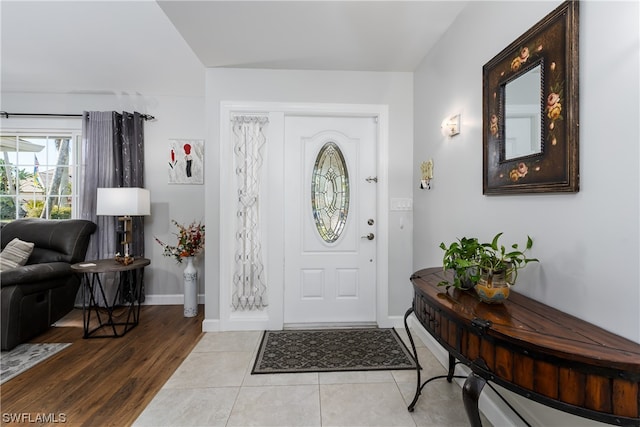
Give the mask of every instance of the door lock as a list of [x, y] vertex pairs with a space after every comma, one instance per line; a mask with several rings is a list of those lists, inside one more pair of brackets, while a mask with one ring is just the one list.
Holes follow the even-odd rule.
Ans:
[[367, 222], [367, 224], [371, 226], [374, 225], [374, 221], [373, 219], [369, 219]]
[[373, 240], [375, 237], [373, 233], [369, 233], [366, 235], [360, 237], [364, 239], [365, 239], [365, 238], [369, 240]]

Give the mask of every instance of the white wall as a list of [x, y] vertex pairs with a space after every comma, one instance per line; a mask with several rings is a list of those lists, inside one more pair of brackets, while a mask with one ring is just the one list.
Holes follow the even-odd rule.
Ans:
[[[217, 165], [219, 164], [220, 101], [353, 104], [378, 104], [389, 105], [389, 170], [389, 197], [411, 197], [411, 179], [410, 162], [412, 157], [413, 129], [412, 73], [343, 72], [227, 69], [207, 69], [207, 110], [206, 114], [208, 142], [210, 148], [205, 154], [207, 165], [205, 179], [207, 183], [206, 216], [208, 230], [207, 235], [210, 242], [218, 238], [214, 229], [219, 225], [220, 198], [219, 185], [224, 185], [219, 178]], [[410, 215], [405, 213], [405, 228], [400, 230], [400, 212], [390, 212], [389, 219], [389, 314], [398, 316], [404, 313], [411, 300], [411, 290], [408, 281], [412, 266], [410, 257], [412, 232]], [[209, 245], [205, 257], [207, 268], [206, 299], [206, 320], [219, 319], [219, 260], [218, 250]]]
[[[640, 42], [638, 2], [582, 1], [580, 5], [580, 192], [573, 194], [482, 196], [482, 66], [509, 44], [557, 6], [560, 2], [470, 2], [447, 33], [424, 60], [415, 74], [415, 110], [414, 181], [418, 180], [417, 167], [421, 161], [432, 157], [435, 165], [433, 187], [431, 191], [415, 190], [414, 211], [414, 269], [440, 265], [442, 252], [437, 245], [467, 235], [489, 240], [496, 232], [505, 231], [505, 241], [524, 242], [528, 233], [534, 240], [533, 255], [541, 260], [539, 265], [528, 265], [520, 276], [515, 290], [632, 340], [640, 343], [639, 216], [639, 108]], [[539, 406], [531, 411], [540, 425], [584, 425], [585, 421], [560, 415], [555, 411]], [[439, 133], [440, 123], [445, 116], [462, 113], [461, 134], [449, 140]]]
[[[425, 59], [415, 74], [415, 123], [414, 171], [421, 160], [433, 156], [435, 175], [432, 191], [415, 190], [415, 221], [414, 268], [440, 265], [442, 252], [436, 245], [470, 234], [487, 240], [500, 230], [505, 232], [505, 241], [524, 242], [528, 233], [534, 240], [533, 255], [540, 259], [540, 265], [528, 265], [519, 279], [516, 290], [640, 343], [639, 223], [638, 125], [639, 109], [639, 35], [637, 2], [605, 2], [588, 1], [580, 3], [580, 190], [577, 194], [482, 196], [482, 65], [559, 4], [554, 2], [471, 2], [437, 46]], [[462, 113], [461, 134], [448, 140], [439, 133], [439, 124], [446, 115]], [[486, 25], [499, 20], [501, 25]]]
[[[204, 220], [204, 185], [169, 185], [167, 172], [168, 144], [170, 138], [205, 139], [204, 110], [204, 97], [184, 96], [148, 96], [123, 92], [106, 94], [22, 93], [11, 92], [2, 94], [1, 110], [12, 112], [80, 114], [84, 111], [94, 110], [137, 111], [155, 116], [157, 120], [145, 122], [145, 185], [151, 192], [151, 216], [145, 218], [145, 237], [146, 255], [152, 262], [145, 270], [146, 304], [165, 303], [182, 304], [182, 268], [173, 259], [162, 256], [162, 248], [153, 240], [154, 236], [174, 244], [176, 239], [173, 234], [177, 229], [170, 224], [171, 218], [183, 223]], [[3, 129], [59, 126], [59, 119], [10, 118], [1, 121]], [[201, 256], [195, 260], [200, 276], [200, 293], [204, 293], [204, 267]], [[61, 126], [81, 129], [81, 119], [64, 119]], [[208, 148], [205, 144], [205, 153]]]

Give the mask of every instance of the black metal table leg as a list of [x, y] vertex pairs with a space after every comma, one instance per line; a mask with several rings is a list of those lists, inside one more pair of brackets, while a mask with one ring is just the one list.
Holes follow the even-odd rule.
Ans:
[[407, 319], [409, 315], [414, 312], [413, 306], [406, 311], [404, 318], [404, 324], [411, 346], [416, 367], [417, 378], [416, 383], [416, 391], [414, 397], [412, 401], [408, 407], [408, 412], [413, 412], [416, 403], [421, 393], [421, 367], [418, 361], [417, 350], [409, 328], [408, 326]]
[[431, 377], [423, 383], [421, 383], [421, 367], [418, 360], [417, 350], [407, 322], [407, 319], [414, 311], [412, 306], [405, 314], [404, 319], [404, 324], [411, 346], [416, 364], [416, 391], [413, 399], [408, 408], [408, 412], [413, 412], [416, 404], [421, 394], [422, 389], [430, 382], [434, 380], [446, 378], [448, 382], [451, 382], [453, 378], [464, 378], [466, 377], [454, 375], [455, 366], [457, 362], [454, 356], [449, 352], [449, 366], [447, 375], [442, 375]]
[[[71, 265], [72, 270], [82, 274], [83, 288], [83, 320], [84, 338], [121, 337], [138, 325], [140, 319], [142, 294], [144, 288], [143, 279], [144, 267], [150, 264], [150, 260], [145, 258], [137, 258], [126, 264], [120, 263], [113, 259], [101, 259]], [[112, 300], [108, 301], [100, 275], [107, 273], [113, 273], [118, 275], [118, 285]], [[97, 326], [91, 329], [93, 311], [96, 316]], [[104, 328], [108, 331], [102, 334], [94, 334], [99, 330]], [[100, 305], [96, 299], [101, 296], [102, 300]], [[119, 310], [120, 305], [124, 308], [125, 312]]]
[[[111, 303], [107, 302], [107, 298], [99, 274], [101, 273], [91, 273], [91, 280], [88, 279], [89, 273], [85, 274], [86, 285], [83, 292], [89, 292], [89, 302], [87, 308], [83, 303], [84, 334], [84, 338], [115, 337], [120, 337], [138, 325], [140, 314], [140, 284], [134, 277], [134, 270], [129, 270], [121, 273], [118, 287]], [[118, 305], [118, 301], [125, 293], [129, 294], [125, 303], [126, 315], [126, 321], [122, 322], [117, 322], [114, 316], [115, 309]], [[105, 304], [104, 310], [106, 310], [107, 319], [103, 320], [100, 315], [100, 308], [95, 297], [96, 290], [100, 293]], [[112, 332], [110, 335], [92, 335], [102, 328], [110, 328]], [[98, 326], [90, 330], [92, 312], [95, 312], [96, 318]], [[123, 327], [121, 332], [117, 330], [118, 325]]]
[[450, 353], [448, 355], [448, 363], [449, 361], [448, 369], [447, 380], [450, 384], [451, 383], [453, 378], [454, 378], [454, 373], [456, 364], [456, 360], [454, 356]]
[[482, 427], [478, 403], [480, 395], [486, 383], [486, 380], [473, 372], [471, 372], [464, 383], [463, 390], [463, 400], [466, 412], [472, 427]]
[[[104, 324], [97, 308], [98, 304], [95, 296], [96, 284], [105, 302], [106, 299], [99, 276], [96, 274], [84, 273], [83, 300], [83, 316], [84, 338], [88, 338], [97, 329], [90, 330], [91, 317], [92, 311], [94, 311], [99, 325]], [[85, 292], [89, 291], [89, 297], [88, 306], [86, 303], [86, 297]], [[111, 318], [110, 313], [108, 318]]]

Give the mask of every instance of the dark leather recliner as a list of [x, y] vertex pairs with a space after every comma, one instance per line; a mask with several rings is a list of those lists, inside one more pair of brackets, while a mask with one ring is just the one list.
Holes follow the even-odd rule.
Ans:
[[71, 270], [70, 265], [84, 260], [90, 239], [97, 227], [93, 222], [85, 220], [50, 220], [34, 218], [24, 218], [5, 224], [0, 231], [0, 240], [2, 249], [14, 238], [36, 244], [25, 266], [0, 272], [1, 296], [0, 329], [1, 347], [2, 351], [9, 350], [47, 330], [52, 324], [67, 314], [73, 308], [80, 281], [78, 275]]

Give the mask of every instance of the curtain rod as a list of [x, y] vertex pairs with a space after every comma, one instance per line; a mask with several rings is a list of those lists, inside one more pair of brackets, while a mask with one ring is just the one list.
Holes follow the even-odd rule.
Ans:
[[[4, 111], [0, 111], [0, 116], [7, 118], [11, 116], [34, 117], [83, 117], [83, 114], [60, 114], [38, 113], [9, 113]], [[151, 120], [155, 120], [154, 116], [146, 114], [141, 114], [141, 117], [146, 121]]]

